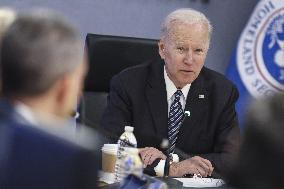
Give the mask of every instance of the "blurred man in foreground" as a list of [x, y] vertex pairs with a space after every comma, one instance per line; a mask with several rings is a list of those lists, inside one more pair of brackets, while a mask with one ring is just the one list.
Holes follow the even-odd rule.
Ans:
[[[168, 15], [162, 25], [159, 46], [159, 53], [162, 60], [153, 61], [149, 63], [130, 68], [113, 77], [111, 84], [107, 108], [102, 119], [102, 127], [119, 136], [123, 131], [125, 125], [134, 125], [134, 133], [137, 138], [138, 146], [143, 147], [140, 152], [144, 165], [153, 167], [157, 175], [163, 175], [163, 161], [168, 153], [175, 154], [179, 151], [183, 151], [185, 155], [179, 155], [180, 161], [176, 158], [177, 163], [172, 163], [170, 169], [170, 176], [180, 177], [189, 174], [197, 174], [204, 177], [212, 175], [213, 169], [221, 174], [231, 165], [231, 158], [236, 150], [239, 143], [239, 130], [235, 106], [238, 96], [238, 92], [235, 86], [221, 74], [204, 67], [205, 60], [209, 47], [212, 27], [208, 19], [200, 12], [190, 9], [179, 9]], [[167, 151], [162, 151], [158, 139], [169, 139], [169, 147]]]
[[238, 185], [239, 188], [246, 189], [250, 189], [254, 188], [261, 189], [271, 188], [276, 189], [280, 189], [284, 188], [284, 165], [283, 161], [284, 157], [284, 94], [278, 94], [274, 96], [264, 99], [260, 99], [252, 104], [248, 112], [247, 116], [243, 141], [241, 146], [238, 160], [233, 171], [234, 174], [230, 175], [230, 179], [234, 185]]
[[0, 103], [0, 137], [1, 141], [0, 156], [0, 188], [94, 188], [96, 184], [97, 167], [96, 140], [93, 131], [81, 127], [76, 132], [70, 126], [68, 121], [77, 101], [78, 96], [81, 91], [82, 85], [86, 71], [86, 65], [83, 60], [81, 39], [73, 26], [60, 16], [45, 10], [38, 10], [28, 14], [20, 14], [4, 35], [1, 50], [2, 81], [3, 85], [2, 89], [3, 97]]

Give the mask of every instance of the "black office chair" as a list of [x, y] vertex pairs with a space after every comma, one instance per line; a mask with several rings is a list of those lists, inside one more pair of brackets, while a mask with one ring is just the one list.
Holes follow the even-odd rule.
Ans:
[[89, 62], [89, 72], [87, 75], [85, 82], [83, 97], [80, 110], [81, 112], [80, 121], [83, 123], [92, 127], [99, 125], [101, 117], [107, 103], [107, 97], [109, 90], [109, 86], [112, 76], [118, 73], [128, 67], [143, 63], [149, 60], [159, 58], [157, 40], [127, 37], [111, 36], [92, 34], [88, 34], [86, 38], [86, 50], [88, 54]]

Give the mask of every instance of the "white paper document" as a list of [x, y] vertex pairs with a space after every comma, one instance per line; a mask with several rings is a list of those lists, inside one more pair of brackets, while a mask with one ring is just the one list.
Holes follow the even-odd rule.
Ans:
[[226, 183], [221, 179], [205, 178], [173, 178], [175, 179], [182, 182], [183, 183], [183, 187], [194, 187], [198, 188], [205, 187], [217, 187], [221, 186]]

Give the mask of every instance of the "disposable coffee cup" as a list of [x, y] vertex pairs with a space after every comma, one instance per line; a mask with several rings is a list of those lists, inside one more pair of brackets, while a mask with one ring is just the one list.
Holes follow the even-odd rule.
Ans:
[[104, 144], [104, 146], [102, 148], [102, 171], [110, 173], [114, 173], [115, 172], [115, 168], [117, 152], [118, 145], [116, 144]]

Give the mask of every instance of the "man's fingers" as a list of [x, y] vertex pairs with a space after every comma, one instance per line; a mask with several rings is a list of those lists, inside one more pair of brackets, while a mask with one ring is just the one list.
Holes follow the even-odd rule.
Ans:
[[151, 158], [150, 158], [148, 163], [149, 163], [150, 166], [156, 159], [161, 158], [161, 155], [157, 154], [153, 154]]
[[198, 158], [194, 159], [194, 160], [192, 164], [192, 169], [193, 167], [192, 172], [194, 174], [201, 175], [202, 177], [206, 177], [208, 175], [209, 171], [209, 167], [204, 163], [203, 163], [201, 159]]
[[150, 158], [149, 156], [148, 160], [147, 165], [151, 165], [156, 159], [161, 158], [162, 159], [164, 155], [164, 154], [157, 150], [153, 150], [153, 151], [150, 152], [152, 153], [149, 153]]
[[[204, 163], [201, 159], [198, 164], [199, 171], [201, 168], [205, 173], [206, 175], [205, 176], [209, 175], [210, 173], [210, 167], [205, 163]], [[203, 176], [204, 178], [204, 174], [200, 174]]]
[[203, 177], [206, 177], [207, 175], [206, 171], [201, 167], [196, 167], [197, 173], [195, 174], [199, 174]]
[[144, 151], [146, 152], [140, 153], [141, 159], [145, 167], [148, 165], [149, 157], [150, 159], [151, 153], [148, 151]]
[[202, 158], [202, 162], [205, 164], [206, 164], [208, 170], [208, 174], [210, 177], [212, 173], [214, 168], [213, 167], [210, 161], [206, 159]]
[[192, 157], [196, 160], [197, 160], [200, 165], [201, 166], [208, 171], [209, 174], [211, 174], [214, 168], [213, 167], [210, 161], [201, 157], [197, 156], [194, 156], [196, 157]]
[[141, 155], [142, 160], [145, 167], [148, 165], [152, 164], [153, 160], [153, 156], [154, 156], [153, 152], [149, 151], [145, 151], [147, 152], [143, 153], [143, 155]]
[[162, 160], [162, 155], [159, 153], [154, 153], [156, 154], [152, 154], [152, 156], [149, 160], [148, 165], [151, 165], [156, 159], [161, 158]]
[[152, 157], [152, 154], [148, 154], [145, 156], [144, 163], [146, 166], [149, 165], [149, 162]]
[[147, 165], [151, 165], [155, 160], [159, 158], [164, 159], [166, 159], [166, 157], [162, 152], [155, 148], [151, 147], [147, 147], [143, 148], [140, 148], [139, 151], [140, 156], [144, 165], [145, 168]]
[[[195, 174], [199, 175], [203, 177], [206, 177], [212, 174], [213, 168], [211, 162], [201, 157], [197, 156], [196, 156], [180, 162], [176, 164], [172, 164], [172, 170], [170, 170], [172, 176], [177, 176], [175, 175], [182, 176], [186, 174]], [[173, 166], [174, 165], [176, 166]]]
[[212, 165], [210, 161], [201, 157], [200, 156], [201, 160], [209, 167], [212, 167]]
[[[192, 171], [188, 173], [199, 174], [204, 177], [208, 176], [212, 174], [213, 169], [212, 165], [210, 161], [198, 156], [195, 156], [189, 159], [190, 167], [192, 167], [188, 169]], [[198, 170], [199, 172], [196, 171]]]
[[150, 152], [150, 148], [148, 147], [143, 148], [139, 149], [139, 153], [141, 158], [143, 162], [144, 164], [145, 162], [146, 156], [148, 156], [148, 154], [152, 153]]
[[210, 175], [208, 176], [212, 176], [212, 175], [214, 168], [213, 166], [210, 171]]
[[139, 153], [142, 153], [150, 149], [148, 148], [150, 147], [144, 147], [146, 148], [141, 148], [139, 149]]
[[166, 157], [162, 152], [155, 148], [151, 147], [147, 147], [145, 148], [141, 148], [139, 151], [139, 153], [141, 157], [144, 164], [149, 165], [153, 163], [157, 158], [166, 159]]
[[143, 152], [141, 153], [140, 154], [141, 159], [143, 162], [144, 164], [145, 155], [146, 157], [147, 153]]
[[202, 161], [209, 167], [212, 172], [213, 170], [213, 166], [211, 162], [209, 160], [202, 158]]

